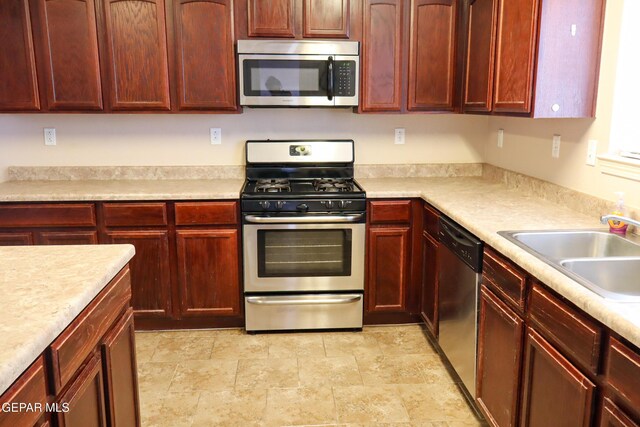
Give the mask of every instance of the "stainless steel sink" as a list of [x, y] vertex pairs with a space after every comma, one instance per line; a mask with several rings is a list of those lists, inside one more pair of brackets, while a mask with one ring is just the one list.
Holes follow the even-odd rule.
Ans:
[[560, 265], [586, 281], [586, 283], [581, 283], [593, 291], [602, 296], [609, 299], [640, 302], [640, 258], [601, 258], [597, 259], [571, 259], [560, 261]]
[[640, 239], [636, 237], [624, 237], [599, 230], [546, 230], [544, 231], [502, 231], [498, 233], [504, 237], [604, 298], [624, 302], [640, 302]]
[[582, 230], [575, 231], [535, 231], [499, 233], [511, 240], [522, 243], [526, 247], [532, 249], [547, 258], [556, 260], [570, 258], [612, 257], [621, 256], [635, 256], [640, 257], [640, 246], [621, 236], [602, 231]]

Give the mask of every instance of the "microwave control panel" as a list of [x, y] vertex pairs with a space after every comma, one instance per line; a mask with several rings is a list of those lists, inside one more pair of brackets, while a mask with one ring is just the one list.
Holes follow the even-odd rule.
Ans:
[[355, 96], [356, 69], [356, 65], [355, 61], [335, 61], [335, 96], [342, 96], [351, 97]]

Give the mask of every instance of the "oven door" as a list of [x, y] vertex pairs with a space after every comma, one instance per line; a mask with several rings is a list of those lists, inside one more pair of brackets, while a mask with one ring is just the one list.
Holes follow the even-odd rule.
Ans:
[[353, 219], [349, 216], [325, 218], [316, 217], [319, 222], [309, 223], [283, 223], [284, 217], [265, 217], [245, 216], [245, 223], [249, 217], [260, 223], [248, 223], [243, 226], [244, 278], [244, 292], [286, 292], [309, 291], [362, 291], [364, 286], [365, 223], [333, 222]]
[[347, 57], [316, 55], [274, 55], [240, 54], [239, 60], [240, 105], [245, 106], [353, 106], [358, 104], [358, 89], [357, 78], [359, 71], [357, 57]]

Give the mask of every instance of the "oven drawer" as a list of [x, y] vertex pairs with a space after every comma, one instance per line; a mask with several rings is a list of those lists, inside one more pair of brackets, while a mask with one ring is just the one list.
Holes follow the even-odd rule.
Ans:
[[356, 293], [354, 294], [329, 294], [295, 295], [249, 296], [245, 297], [246, 331], [270, 330], [311, 329], [362, 328], [363, 310], [363, 294]]

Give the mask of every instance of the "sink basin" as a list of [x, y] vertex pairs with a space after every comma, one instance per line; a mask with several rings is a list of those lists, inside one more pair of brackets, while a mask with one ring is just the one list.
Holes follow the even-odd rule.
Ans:
[[588, 282], [579, 281], [584, 285], [593, 291], [602, 296], [609, 299], [640, 302], [640, 258], [616, 258], [604, 259], [572, 259], [560, 261], [560, 265]]
[[547, 231], [500, 231], [499, 234], [604, 298], [611, 300], [625, 302], [640, 302], [640, 240], [636, 237], [625, 237], [598, 230], [563, 230]]
[[508, 238], [508, 239], [522, 244], [547, 258], [555, 260], [570, 258], [615, 257], [622, 257], [631, 256], [640, 257], [640, 246], [620, 236], [606, 232], [585, 230], [583, 231], [536, 231], [499, 233]]

